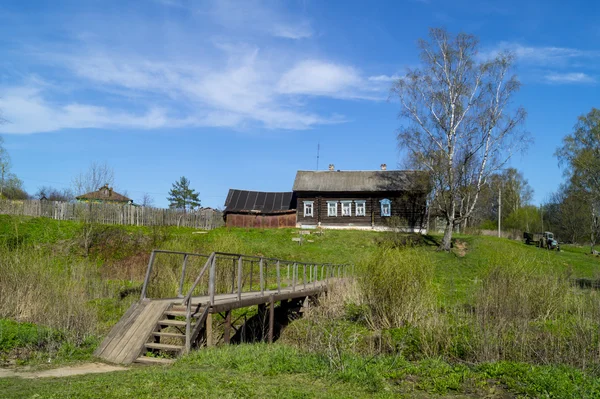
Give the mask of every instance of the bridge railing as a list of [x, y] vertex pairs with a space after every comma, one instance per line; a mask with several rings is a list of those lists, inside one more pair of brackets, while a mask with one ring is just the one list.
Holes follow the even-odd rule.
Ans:
[[[194, 296], [208, 296], [212, 304], [216, 295], [226, 294], [232, 299], [242, 300], [242, 293], [273, 291], [281, 292], [285, 287], [294, 291], [316, 285], [335, 277], [348, 277], [352, 272], [352, 265], [326, 263], [304, 262], [257, 256], [213, 251], [210, 255], [157, 249], [151, 253], [141, 294], [141, 300], [154, 295], [148, 295], [152, 284], [157, 285], [161, 278], [177, 279], [177, 286], [174, 290], [174, 281], [158, 296], [164, 298], [181, 298], [184, 303]], [[161, 255], [171, 257], [170, 261], [156, 262]], [[169, 273], [167, 277], [160, 275], [160, 268], [168, 269]]]

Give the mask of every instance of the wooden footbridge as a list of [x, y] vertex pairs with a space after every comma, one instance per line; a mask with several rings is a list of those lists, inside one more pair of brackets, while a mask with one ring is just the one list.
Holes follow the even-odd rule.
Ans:
[[275, 310], [276, 302], [282, 310], [295, 306], [326, 291], [332, 279], [344, 277], [349, 273], [349, 265], [317, 264], [245, 255], [214, 252], [208, 255], [160, 250], [154, 250], [151, 254], [140, 300], [132, 305], [110, 332], [95, 352], [96, 356], [114, 363], [170, 363], [177, 356], [202, 346], [214, 345], [213, 314], [220, 314], [223, 318], [223, 330], [221, 338], [224, 343], [229, 343], [235, 326], [232, 322], [232, 310], [258, 305], [258, 313], [268, 320], [267, 341], [272, 342], [274, 338]]

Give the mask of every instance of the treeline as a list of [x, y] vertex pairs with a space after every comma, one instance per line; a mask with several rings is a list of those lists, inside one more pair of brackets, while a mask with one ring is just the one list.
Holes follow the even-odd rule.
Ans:
[[533, 191], [522, 173], [512, 168], [506, 169], [490, 178], [483, 187], [480, 194], [480, 200], [471, 216], [462, 227], [495, 230], [499, 222], [503, 231], [510, 230], [522, 232], [527, 231], [531, 232], [552, 231], [560, 241], [569, 243], [590, 244], [592, 252], [600, 234], [600, 109], [593, 108], [588, 114], [580, 116], [571, 134], [566, 135], [555, 154], [558, 163], [563, 170], [565, 179], [556, 192], [551, 195], [539, 206], [532, 204]]

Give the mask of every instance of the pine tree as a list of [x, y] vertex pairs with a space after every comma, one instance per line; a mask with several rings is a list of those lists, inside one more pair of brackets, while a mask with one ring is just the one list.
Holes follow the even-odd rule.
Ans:
[[187, 210], [191, 210], [196, 207], [199, 207], [201, 203], [199, 199], [199, 193], [195, 192], [195, 190], [190, 188], [190, 181], [186, 178], [183, 175], [179, 180], [174, 183], [171, 190], [169, 192], [169, 197], [167, 198], [170, 203], [170, 208], [183, 209], [185, 213]]

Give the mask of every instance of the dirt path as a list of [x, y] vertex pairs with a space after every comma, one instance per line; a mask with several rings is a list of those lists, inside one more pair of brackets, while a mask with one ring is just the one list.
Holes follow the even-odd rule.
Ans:
[[104, 373], [108, 372], [128, 370], [128, 368], [100, 363], [87, 363], [78, 365], [62, 367], [54, 369], [38, 371], [17, 371], [9, 369], [0, 369], [0, 378], [16, 377], [25, 378], [65, 377], [70, 376], [87, 374]]

